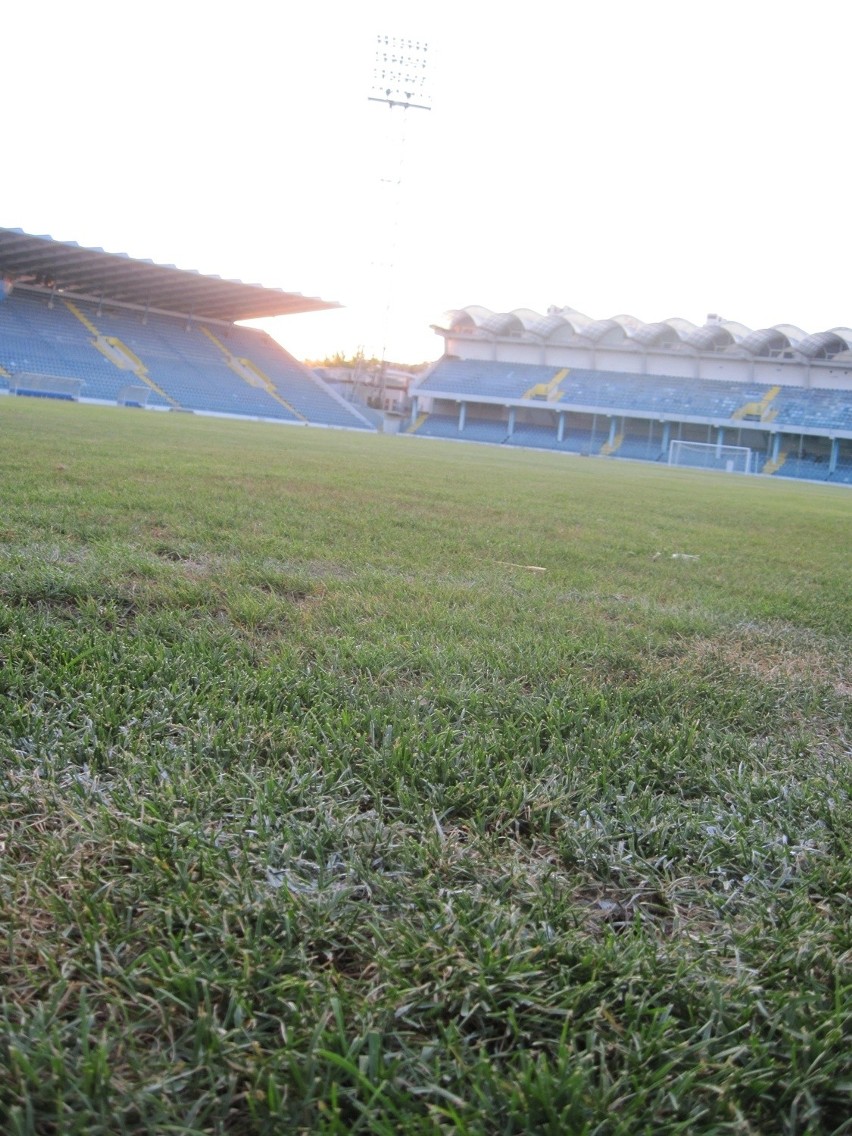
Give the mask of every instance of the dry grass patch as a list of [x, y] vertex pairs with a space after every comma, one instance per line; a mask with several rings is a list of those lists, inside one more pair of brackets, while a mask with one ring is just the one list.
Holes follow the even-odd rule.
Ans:
[[776, 632], [751, 629], [746, 633], [722, 635], [711, 640], [700, 638], [689, 641], [685, 646], [684, 657], [705, 666], [708, 662], [715, 665], [720, 664], [736, 673], [755, 677], [762, 682], [811, 687], [822, 686], [830, 688], [837, 697], [844, 698], [852, 694], [852, 668], [840, 644], [816, 645], [811, 637], [793, 631], [781, 636]]

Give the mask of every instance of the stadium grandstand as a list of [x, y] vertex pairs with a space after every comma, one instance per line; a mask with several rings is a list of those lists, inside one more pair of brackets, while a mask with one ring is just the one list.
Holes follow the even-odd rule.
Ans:
[[502, 314], [474, 306], [448, 312], [432, 327], [444, 341], [444, 356], [413, 386], [410, 434], [651, 461], [669, 461], [698, 466], [852, 484], [852, 328], [836, 328], [811, 334], [790, 325], [754, 330], [711, 314], [702, 327], [679, 317], [649, 324], [627, 315], [597, 321], [571, 308], [552, 308], [544, 315], [524, 309]]
[[0, 393], [254, 418], [294, 424], [374, 430], [372, 423], [261, 330], [241, 325], [238, 321], [328, 309], [338, 305], [323, 300], [128, 257], [7, 228], [0, 228]]

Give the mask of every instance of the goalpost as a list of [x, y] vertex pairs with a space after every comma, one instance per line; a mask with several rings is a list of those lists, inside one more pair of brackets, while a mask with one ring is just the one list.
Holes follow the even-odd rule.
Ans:
[[59, 376], [38, 372], [24, 372], [15, 372], [10, 378], [10, 389], [13, 394], [33, 397], [52, 398], [77, 401], [80, 395], [84, 380], [65, 376]]
[[753, 452], [748, 447], [690, 441], [675, 439], [670, 442], [668, 461], [669, 466], [680, 466], [748, 474], [754, 472]]

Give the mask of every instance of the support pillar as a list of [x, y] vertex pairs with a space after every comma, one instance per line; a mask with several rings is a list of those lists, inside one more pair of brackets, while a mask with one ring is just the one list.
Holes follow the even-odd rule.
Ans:
[[508, 436], [510, 437], [514, 434], [515, 424], [515, 419], [516, 411], [514, 406], [509, 408], [508, 425]]
[[564, 412], [560, 412], [558, 416], [557, 441], [560, 444], [564, 439], [564, 421], [565, 417]]
[[466, 415], [466, 403], [462, 401], [459, 405], [458, 431], [462, 433], [465, 427]]
[[836, 437], [831, 440], [831, 446], [829, 462], [829, 475], [833, 475], [836, 470], [839, 454], [839, 441]]
[[608, 439], [608, 443], [611, 447], [614, 443], [617, 431], [617, 420], [614, 416], [610, 418], [610, 426]]
[[776, 431], [772, 436], [771, 462], [777, 461], [780, 449], [780, 441], [781, 435]]
[[668, 421], [664, 421], [662, 425], [662, 453], [667, 456], [668, 454], [670, 443], [670, 432], [671, 434], [670, 424]]
[[414, 425], [418, 416], [418, 396], [414, 395], [412, 399], [411, 414], [411, 425]]

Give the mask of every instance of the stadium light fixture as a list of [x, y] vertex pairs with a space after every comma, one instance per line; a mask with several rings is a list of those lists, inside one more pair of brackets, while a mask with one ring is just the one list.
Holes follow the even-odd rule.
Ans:
[[431, 110], [431, 98], [427, 84], [428, 44], [423, 41], [379, 34], [377, 41], [371, 88], [368, 97], [371, 101], [382, 102], [392, 108]]

